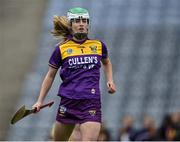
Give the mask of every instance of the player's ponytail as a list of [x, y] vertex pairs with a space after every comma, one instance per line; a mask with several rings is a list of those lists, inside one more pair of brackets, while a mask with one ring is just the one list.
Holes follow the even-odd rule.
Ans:
[[54, 28], [53, 29], [51, 32], [53, 35], [53, 36], [61, 38], [67, 39], [67, 38], [71, 33], [70, 23], [69, 23], [68, 19], [64, 16], [54, 16], [53, 19]]

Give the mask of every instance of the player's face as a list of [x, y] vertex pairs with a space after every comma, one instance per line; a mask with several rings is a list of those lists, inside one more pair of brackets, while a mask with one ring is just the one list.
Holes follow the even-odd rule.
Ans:
[[87, 19], [73, 19], [72, 22], [72, 29], [73, 33], [88, 33], [89, 20]]

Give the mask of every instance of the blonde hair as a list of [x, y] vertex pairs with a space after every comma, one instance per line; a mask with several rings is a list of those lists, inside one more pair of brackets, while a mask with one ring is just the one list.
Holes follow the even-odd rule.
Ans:
[[67, 18], [66, 16], [59, 16], [55, 15], [53, 18], [53, 22], [54, 26], [53, 30], [51, 32], [53, 35], [54, 36], [58, 38], [63, 38], [65, 41], [72, 32], [71, 31], [70, 23]]

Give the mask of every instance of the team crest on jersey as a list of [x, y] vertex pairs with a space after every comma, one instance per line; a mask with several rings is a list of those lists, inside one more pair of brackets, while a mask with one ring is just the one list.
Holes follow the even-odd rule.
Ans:
[[91, 116], [95, 116], [96, 114], [96, 110], [89, 110], [89, 113]]
[[90, 46], [91, 50], [93, 53], [97, 53], [97, 46]]
[[61, 106], [60, 105], [59, 111], [59, 115], [64, 116], [66, 115], [64, 115], [67, 109], [65, 108], [67, 107]]
[[69, 48], [66, 50], [67, 54], [72, 54], [73, 50], [70, 48]]

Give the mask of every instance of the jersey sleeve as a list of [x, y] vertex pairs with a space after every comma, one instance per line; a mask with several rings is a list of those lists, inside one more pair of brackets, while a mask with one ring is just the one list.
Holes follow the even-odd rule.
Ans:
[[107, 47], [101, 40], [102, 46], [102, 59], [104, 59], [108, 57], [108, 52]]
[[61, 67], [62, 62], [62, 58], [61, 57], [59, 45], [56, 45], [54, 50], [49, 60], [49, 66], [50, 66], [56, 69], [59, 69], [60, 65]]

